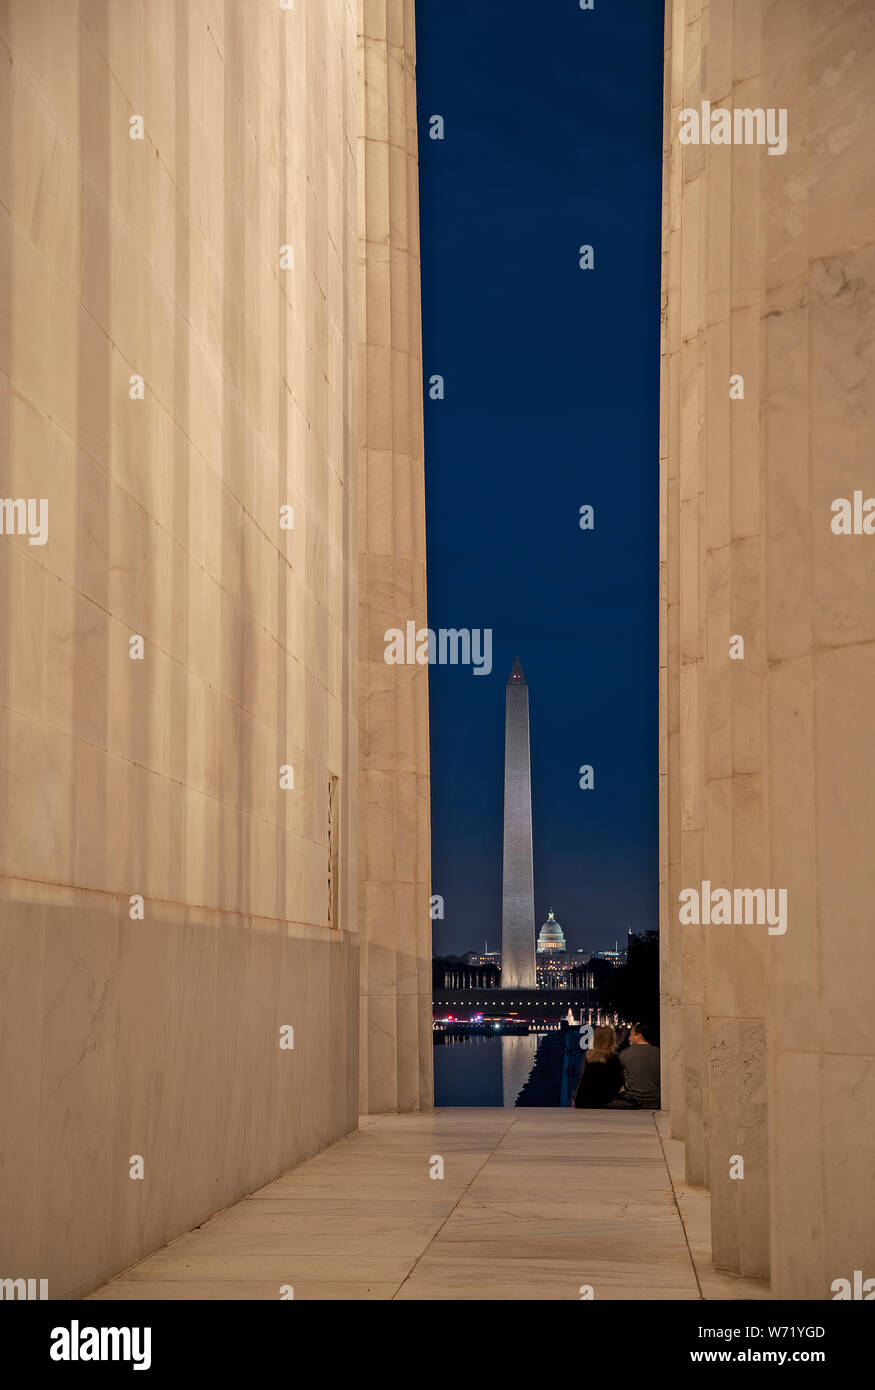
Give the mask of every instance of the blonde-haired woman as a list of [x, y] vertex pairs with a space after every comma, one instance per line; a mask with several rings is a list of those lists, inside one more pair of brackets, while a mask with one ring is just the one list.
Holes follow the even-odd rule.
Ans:
[[601, 1108], [606, 1106], [616, 1097], [623, 1083], [622, 1070], [616, 1052], [616, 1039], [613, 1026], [599, 1026], [594, 1029], [593, 1044], [586, 1054], [583, 1069], [574, 1099], [574, 1108]]

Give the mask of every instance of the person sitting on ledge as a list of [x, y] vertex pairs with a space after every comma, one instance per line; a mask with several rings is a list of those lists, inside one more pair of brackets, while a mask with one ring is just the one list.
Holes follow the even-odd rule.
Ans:
[[615, 1053], [615, 1034], [612, 1026], [599, 1026], [594, 1029], [593, 1045], [585, 1054], [584, 1064], [573, 1102], [573, 1108], [605, 1108], [619, 1092], [623, 1077], [620, 1063]]
[[653, 1040], [655, 1035], [649, 1024], [638, 1022], [632, 1027], [629, 1037], [629, 1046], [624, 1050], [619, 1059], [624, 1081], [624, 1090], [608, 1103], [609, 1108], [628, 1109], [660, 1109], [660, 1052]]

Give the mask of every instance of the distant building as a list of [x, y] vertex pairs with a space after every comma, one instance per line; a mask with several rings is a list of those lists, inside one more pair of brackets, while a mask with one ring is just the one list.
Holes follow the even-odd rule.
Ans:
[[466, 958], [469, 965], [476, 966], [494, 966], [500, 969], [501, 963], [501, 952], [496, 950], [490, 951], [488, 947], [488, 939], [485, 943], [483, 952], [469, 951]]
[[549, 910], [547, 919], [542, 925], [539, 932], [537, 944], [537, 953], [550, 952], [566, 953], [566, 940], [560, 923], [555, 920], [553, 911]]
[[599, 959], [603, 959], [613, 966], [618, 967], [626, 964], [627, 958], [627, 954], [626, 950], [618, 950], [615, 945], [615, 949], [600, 951], [594, 953], [594, 958]]
[[538, 956], [536, 968], [538, 989], [560, 989], [568, 987], [569, 964], [566, 955], [558, 953], [551, 953]]
[[541, 926], [537, 940], [536, 971], [538, 988], [554, 989], [566, 987], [567, 975], [570, 965], [564, 933], [560, 924], [555, 918], [553, 911], [549, 910], [547, 919]]

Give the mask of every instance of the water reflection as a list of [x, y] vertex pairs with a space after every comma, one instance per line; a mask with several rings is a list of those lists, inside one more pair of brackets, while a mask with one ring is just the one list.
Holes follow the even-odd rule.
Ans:
[[443, 1106], [514, 1107], [527, 1083], [533, 1076], [538, 1045], [544, 1035], [533, 1033], [527, 1034], [477, 1035], [457, 1037], [438, 1032], [435, 1036], [434, 1059], [435, 1105]]
[[507, 1107], [514, 1107], [533, 1069], [540, 1035], [532, 1034], [503, 1036], [500, 1040], [502, 1084], [502, 1106]]

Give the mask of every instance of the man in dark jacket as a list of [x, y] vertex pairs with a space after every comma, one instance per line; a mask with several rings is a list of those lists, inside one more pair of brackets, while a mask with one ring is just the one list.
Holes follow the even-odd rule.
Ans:
[[608, 1108], [660, 1109], [660, 1049], [653, 1044], [653, 1031], [647, 1023], [638, 1022], [632, 1028], [629, 1038], [629, 1046], [622, 1051], [619, 1058], [624, 1078], [624, 1091], [609, 1104]]

